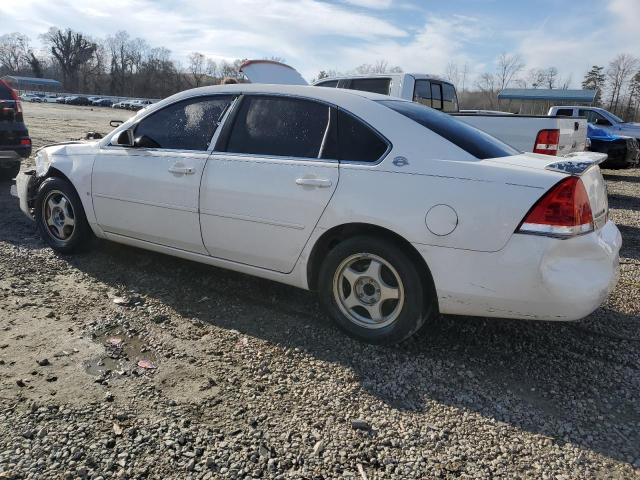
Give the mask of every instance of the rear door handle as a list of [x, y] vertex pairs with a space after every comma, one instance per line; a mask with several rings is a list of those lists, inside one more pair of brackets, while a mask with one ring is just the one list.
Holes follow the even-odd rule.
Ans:
[[312, 186], [322, 188], [326, 188], [331, 186], [332, 184], [331, 180], [327, 179], [317, 178], [299, 178], [295, 180], [297, 185], [306, 186]]
[[177, 164], [176, 164], [171, 167], [167, 170], [171, 173], [178, 174], [190, 175], [195, 173], [195, 169], [191, 167], [181, 166]]

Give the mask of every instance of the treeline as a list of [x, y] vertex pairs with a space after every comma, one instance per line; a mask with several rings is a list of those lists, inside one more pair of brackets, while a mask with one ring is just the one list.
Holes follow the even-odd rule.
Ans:
[[[173, 58], [170, 49], [151, 46], [143, 38], [133, 38], [124, 30], [102, 39], [95, 38], [78, 31], [53, 27], [38, 37], [43, 49], [35, 49], [30, 38], [18, 32], [0, 36], [0, 76], [9, 74], [60, 79], [66, 92], [72, 92], [135, 97], [162, 98], [184, 89], [220, 83], [226, 76], [241, 80], [239, 69], [244, 59], [217, 62], [198, 52], [191, 53], [183, 64]], [[449, 64], [442, 76], [456, 85], [462, 107], [468, 109], [518, 109], [519, 105], [500, 105], [497, 96], [500, 91], [508, 87], [531, 88], [568, 89], [572, 83], [571, 76], [563, 77], [555, 66], [528, 69], [520, 56], [503, 53], [498, 57], [495, 70], [484, 72], [471, 82], [469, 65]], [[594, 65], [585, 75], [582, 82], [582, 88], [597, 90], [596, 103], [629, 121], [640, 118], [640, 59], [628, 54], [619, 54], [605, 66]], [[399, 66], [391, 66], [387, 60], [380, 60], [372, 64], [363, 64], [346, 73], [365, 74], [403, 72]], [[322, 70], [316, 79], [338, 75], [334, 70]], [[285, 61], [277, 56], [272, 60]]]
[[[553, 66], [527, 69], [520, 56], [503, 53], [498, 58], [495, 70], [483, 73], [469, 87], [467, 78], [469, 69], [467, 64], [461, 67], [454, 63], [449, 64], [444, 76], [456, 85], [463, 108], [471, 109], [498, 109], [505, 110], [509, 107], [499, 103], [497, 96], [500, 91], [506, 88], [526, 88], [567, 89], [571, 88], [572, 80], [571, 76], [561, 77], [559, 70]], [[584, 89], [596, 90], [595, 104], [609, 110], [628, 121], [640, 120], [640, 59], [628, 54], [619, 54], [605, 66], [594, 65], [584, 76], [580, 86]], [[520, 105], [515, 104], [511, 108], [517, 110]]]
[[[154, 47], [141, 38], [133, 38], [124, 30], [102, 39], [94, 38], [84, 33], [68, 29], [52, 28], [38, 37], [42, 49], [34, 49], [32, 39], [23, 34], [17, 32], [0, 36], [0, 76], [10, 74], [55, 79], [62, 82], [64, 90], [68, 92], [151, 98], [162, 98], [185, 89], [221, 83], [224, 78], [243, 80], [239, 68], [245, 59], [217, 62], [201, 53], [192, 51], [184, 64], [172, 58], [171, 51], [164, 47]], [[387, 61], [381, 60], [373, 64], [363, 64], [353, 69], [351, 73], [374, 73], [403, 71], [398, 67], [391, 67]], [[321, 72], [319, 78], [330, 75], [336, 72]], [[268, 59], [284, 62], [279, 56]]]
[[142, 38], [133, 38], [124, 30], [102, 39], [97, 39], [78, 31], [52, 28], [38, 38], [45, 49], [39, 50], [33, 48], [32, 39], [18, 32], [0, 36], [0, 76], [10, 74], [56, 79], [62, 82], [64, 90], [69, 92], [152, 98], [161, 98], [188, 88], [220, 83], [226, 77], [240, 79], [239, 67], [244, 60], [238, 59], [230, 62], [224, 61], [217, 62], [197, 52], [192, 53], [184, 65], [172, 58], [171, 51], [164, 47], [153, 47]]

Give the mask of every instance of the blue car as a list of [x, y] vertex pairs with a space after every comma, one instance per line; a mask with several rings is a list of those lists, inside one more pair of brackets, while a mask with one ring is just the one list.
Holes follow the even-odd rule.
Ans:
[[608, 168], [617, 169], [638, 166], [640, 159], [640, 147], [638, 142], [635, 138], [617, 135], [590, 123], [589, 122], [588, 127], [587, 135], [591, 143], [590, 151], [606, 153], [608, 156], [607, 160], [601, 164], [601, 168]]

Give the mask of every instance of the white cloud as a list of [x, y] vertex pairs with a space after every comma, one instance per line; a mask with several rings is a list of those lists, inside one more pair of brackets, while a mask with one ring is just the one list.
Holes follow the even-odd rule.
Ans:
[[[184, 59], [191, 51], [199, 51], [217, 58], [251, 58], [267, 56], [282, 56], [308, 76], [313, 76], [321, 66], [335, 59], [335, 50], [343, 44], [392, 38], [400, 39], [408, 35], [404, 30], [385, 20], [345, 5], [338, 5], [315, 0], [242, 0], [230, 1], [188, 0], [179, 2], [179, 8], [173, 5], [173, 0], [111, 0], [105, 7], [87, 6], [86, 0], [60, 0], [54, 5], [46, 0], [24, 0], [18, 6], [16, 0], [0, 0], [0, 17], [4, 19], [0, 28], [10, 25], [34, 38], [52, 26], [69, 27], [89, 34], [94, 37], [105, 37], [119, 30], [126, 30], [133, 36], [140, 36], [154, 46], [167, 46], [178, 59]], [[381, 7], [385, 3], [380, 0], [357, 0]]]
[[390, 7], [393, 0], [343, 0], [349, 4], [361, 7], [373, 9], [385, 9]]
[[477, 40], [485, 33], [480, 21], [476, 18], [464, 16], [454, 16], [446, 18], [431, 16], [422, 27], [414, 32], [407, 42], [402, 39], [381, 39], [369, 43], [364, 47], [345, 47], [343, 63], [352, 66], [364, 63], [372, 63], [379, 59], [386, 59], [392, 65], [399, 65], [406, 71], [421, 73], [443, 74], [450, 62], [456, 63], [461, 66], [465, 63], [469, 63], [470, 69], [474, 69], [473, 61], [466, 51], [470, 44]]

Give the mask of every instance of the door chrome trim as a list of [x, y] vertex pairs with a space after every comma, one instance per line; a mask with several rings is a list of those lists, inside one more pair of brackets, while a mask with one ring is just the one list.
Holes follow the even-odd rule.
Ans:
[[279, 221], [279, 220], [236, 214], [228, 212], [221, 212], [205, 209], [201, 209], [200, 214], [205, 215], [244, 221], [264, 224], [298, 230], [304, 230], [306, 226], [298, 224]]
[[98, 193], [94, 193], [92, 197], [96, 197], [123, 202], [133, 203], [142, 205], [168, 209], [188, 212], [193, 213], [198, 213], [198, 209], [176, 205], [153, 202], [138, 199], [126, 198], [121, 198], [103, 194]]

